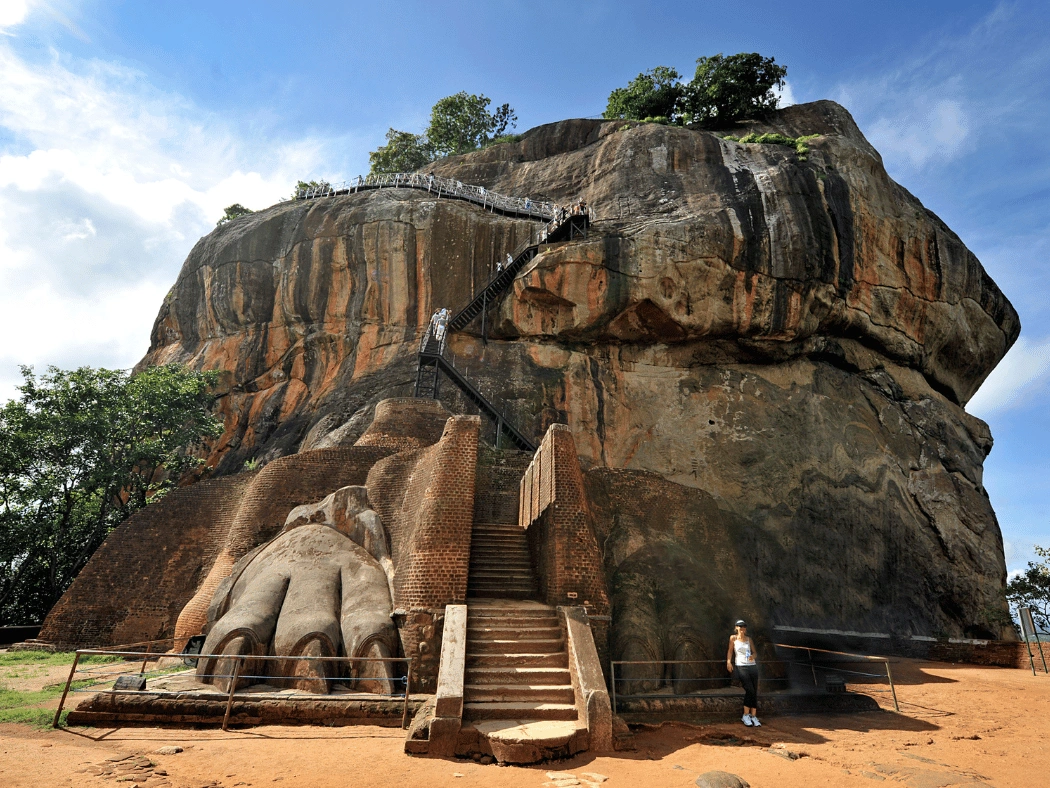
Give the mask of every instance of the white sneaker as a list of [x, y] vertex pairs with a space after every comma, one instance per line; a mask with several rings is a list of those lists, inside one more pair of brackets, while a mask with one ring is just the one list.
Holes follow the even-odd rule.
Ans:
[[761, 723], [757, 717], [758, 716], [752, 715], [751, 716], [751, 724], [756, 727], [760, 727]]
[[747, 714], [744, 714], [741, 719], [745, 726], [749, 727], [753, 725], [751, 716]]

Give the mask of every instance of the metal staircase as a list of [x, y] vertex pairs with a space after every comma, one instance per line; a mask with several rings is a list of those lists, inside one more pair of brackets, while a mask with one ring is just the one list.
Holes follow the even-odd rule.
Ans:
[[[414, 397], [439, 398], [442, 373], [478, 408], [481, 414], [495, 423], [497, 447], [505, 440], [520, 450], [534, 452], [537, 446], [507, 420], [505, 406], [497, 407], [455, 367], [455, 358], [445, 350], [448, 334], [465, 328], [481, 314], [482, 320], [482, 338], [486, 338], [486, 317], [489, 306], [497, 302], [510, 287], [521, 270], [537, 256], [542, 246], [586, 236], [591, 218], [590, 210], [581, 206], [570, 210], [559, 207], [508, 198], [479, 189], [486, 200], [526, 205], [529, 210], [517, 213], [531, 218], [550, 219], [509, 255], [510, 261], [505, 265], [499, 264], [496, 271], [464, 307], [457, 312], [441, 327], [433, 320], [420, 342], [417, 359], [417, 372]], [[411, 176], [416, 188], [424, 188], [422, 181], [425, 176]], [[458, 184], [460, 190], [474, 195], [480, 187], [468, 187]]]

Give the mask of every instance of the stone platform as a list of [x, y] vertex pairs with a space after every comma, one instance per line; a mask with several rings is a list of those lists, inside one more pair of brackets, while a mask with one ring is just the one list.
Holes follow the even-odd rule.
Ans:
[[[352, 691], [337, 684], [329, 694], [314, 694], [262, 684], [258, 684], [236, 691], [228, 725], [235, 726], [307, 724], [337, 726], [361, 724], [400, 728], [405, 707], [404, 699]], [[217, 725], [223, 723], [228, 695], [209, 685], [200, 684], [191, 670], [150, 680], [146, 691], [103, 691], [90, 696], [69, 713], [68, 722], [74, 725], [125, 725], [140, 724]], [[420, 694], [408, 700], [408, 717], [412, 717], [430, 696]]]
[[[684, 696], [671, 695], [638, 697], [622, 696], [617, 697], [616, 712], [626, 723], [652, 723], [672, 720], [698, 723], [719, 722], [739, 717], [742, 710], [743, 693], [732, 691]], [[850, 692], [838, 693], [816, 692], [776, 692], [759, 694], [759, 717], [810, 714], [820, 715], [856, 713], [877, 711], [881, 708], [871, 696]]]

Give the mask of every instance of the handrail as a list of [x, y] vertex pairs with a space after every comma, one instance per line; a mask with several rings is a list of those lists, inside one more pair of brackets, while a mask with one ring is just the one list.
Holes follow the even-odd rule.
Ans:
[[553, 203], [533, 200], [529, 198], [515, 198], [488, 191], [484, 187], [465, 184], [459, 181], [435, 175], [415, 173], [389, 173], [362, 177], [332, 185], [328, 183], [297, 189], [294, 199], [311, 199], [353, 193], [363, 190], [383, 188], [413, 188], [466, 200], [504, 212], [520, 214], [540, 219], [551, 220], [557, 216], [558, 206]]

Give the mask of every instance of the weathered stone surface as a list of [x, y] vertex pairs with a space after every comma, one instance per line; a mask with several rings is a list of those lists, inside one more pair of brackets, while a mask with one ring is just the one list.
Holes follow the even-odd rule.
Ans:
[[734, 774], [718, 770], [704, 772], [696, 779], [695, 784], [700, 788], [750, 788], [750, 784], [738, 776]]
[[[532, 130], [519, 142], [441, 161], [433, 171], [504, 193], [565, 201], [583, 196], [597, 213], [590, 239], [544, 249], [489, 315], [490, 342], [480, 341], [480, 321], [450, 341], [460, 365], [486, 391], [508, 402], [515, 421], [536, 440], [551, 422], [568, 423], [584, 466], [614, 604], [613, 657], [720, 658], [731, 619], [743, 613], [761, 623], [928, 635], [1009, 636], [1001, 627], [1005, 570], [999, 529], [981, 481], [982, 462], [992, 446], [988, 427], [961, 408], [1018, 336], [1017, 313], [956, 235], [886, 174], [879, 157], [841, 106], [820, 102], [785, 109], [759, 130], [818, 135], [805, 162], [789, 148], [731, 143], [710, 133], [650, 125], [571, 120]], [[285, 203], [231, 223], [198, 242], [160, 313], [145, 363], [179, 361], [227, 372], [221, 407], [228, 428], [208, 461], [220, 472], [305, 447], [358, 441], [379, 398], [410, 395], [418, 336], [435, 307], [462, 305], [502, 255], [527, 236], [532, 225], [409, 190], [386, 190], [317, 201]], [[391, 458], [380, 470], [408, 474], [410, 462]]]

